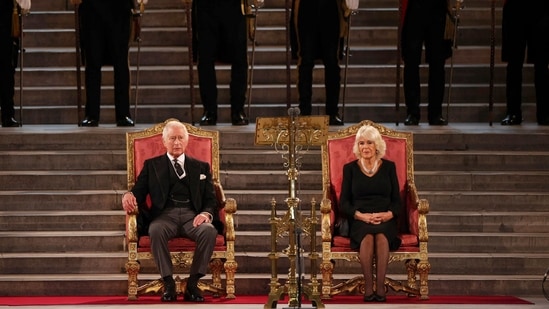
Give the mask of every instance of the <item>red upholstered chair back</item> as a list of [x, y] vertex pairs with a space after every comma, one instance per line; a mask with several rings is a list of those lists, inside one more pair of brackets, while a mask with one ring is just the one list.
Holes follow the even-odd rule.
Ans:
[[[396, 166], [402, 204], [405, 210], [399, 221], [400, 234], [411, 234], [418, 235], [417, 224], [417, 208], [408, 209], [407, 185], [409, 181], [413, 181], [413, 166], [412, 139], [412, 133], [391, 131], [386, 128], [369, 121], [364, 121], [356, 125], [348, 128], [341, 132], [329, 133], [326, 145], [326, 151], [323, 151], [323, 155], [328, 156], [322, 160], [328, 164], [327, 168], [329, 183], [324, 185], [330, 192], [325, 192], [329, 197], [332, 203], [333, 217], [332, 222], [336, 222], [337, 217], [339, 213], [339, 202], [343, 172], [343, 166], [347, 163], [357, 159], [352, 150], [355, 141], [356, 133], [360, 127], [367, 124], [376, 127], [380, 132], [387, 146], [385, 157], [383, 158], [394, 162]], [[411, 227], [416, 230], [410, 230]]]

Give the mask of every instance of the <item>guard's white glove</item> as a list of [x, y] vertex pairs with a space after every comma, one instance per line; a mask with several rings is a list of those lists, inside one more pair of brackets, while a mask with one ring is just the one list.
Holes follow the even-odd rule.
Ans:
[[264, 0], [254, 0], [253, 2], [254, 6], [258, 8], [262, 8], [264, 5]]
[[146, 5], [148, 2], [148, 0], [138, 0], [138, 3], [141, 4], [142, 3]]
[[21, 9], [25, 11], [29, 11], [31, 7], [31, 0], [16, 0], [18, 4], [21, 8]]
[[359, 0], [345, 0], [345, 1], [347, 8], [353, 11], [354, 11], [358, 10], [359, 4]]

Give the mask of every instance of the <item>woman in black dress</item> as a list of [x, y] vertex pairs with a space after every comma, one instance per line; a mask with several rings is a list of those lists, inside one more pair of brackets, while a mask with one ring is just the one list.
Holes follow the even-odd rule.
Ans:
[[[363, 126], [357, 132], [353, 150], [358, 159], [344, 165], [340, 204], [341, 210], [345, 216], [349, 218], [350, 228], [351, 248], [359, 251], [360, 262], [365, 281], [365, 288], [364, 301], [369, 302], [375, 301], [382, 302], [386, 301], [384, 282], [389, 260], [389, 251], [398, 249], [401, 242], [397, 235], [397, 224], [396, 219], [401, 209], [401, 204], [398, 181], [394, 162], [381, 158], [385, 155], [386, 145], [377, 129], [371, 126]], [[376, 267], [376, 290], [374, 293], [373, 277], [374, 259]]]

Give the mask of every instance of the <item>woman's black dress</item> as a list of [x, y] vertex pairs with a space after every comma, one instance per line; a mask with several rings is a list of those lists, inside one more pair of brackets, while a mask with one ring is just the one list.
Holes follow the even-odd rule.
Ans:
[[[374, 234], [383, 233], [389, 241], [389, 248], [392, 252], [400, 247], [401, 241], [398, 237], [397, 218], [401, 210], [401, 202], [395, 164], [391, 161], [382, 159], [382, 163], [376, 173], [372, 176], [368, 176], [361, 170], [358, 160], [356, 160], [346, 164], [343, 169], [343, 174], [342, 187], [340, 201], [340, 208], [343, 214], [349, 219], [350, 227], [351, 248], [357, 250], [363, 238], [368, 234]], [[353, 219], [355, 210], [364, 213], [374, 213], [379, 212], [392, 211], [394, 217], [389, 221], [376, 225], [366, 223], [362, 221]]]

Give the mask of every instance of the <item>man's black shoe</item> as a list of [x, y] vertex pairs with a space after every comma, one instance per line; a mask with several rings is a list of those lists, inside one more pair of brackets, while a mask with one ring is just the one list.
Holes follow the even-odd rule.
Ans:
[[431, 125], [444, 126], [448, 124], [448, 121], [444, 118], [441, 116], [434, 118], [431, 119], [430, 117], [429, 121], [429, 125]]
[[419, 123], [419, 118], [412, 115], [408, 115], [404, 123], [405, 125], [410, 126], [417, 126]]
[[127, 127], [134, 126], [134, 122], [131, 118], [127, 117], [125, 117], [117, 120], [116, 124], [120, 127]]
[[2, 127], [19, 127], [22, 125], [12, 117], [8, 117], [10, 118], [4, 119], [2, 121]]
[[177, 301], [177, 295], [174, 287], [174, 290], [172, 291], [167, 291], [169, 290], [164, 291], [163, 296], [162, 294], [161, 301], [164, 302], [173, 302]]
[[232, 125], [248, 125], [249, 123], [249, 121], [246, 115], [242, 110], [241, 112], [235, 113], [233, 113], [231, 117], [232, 121]]
[[99, 121], [95, 119], [87, 117], [79, 124], [84, 127], [97, 127], [99, 125]]
[[164, 292], [161, 298], [162, 303], [163, 302], [173, 302], [177, 300], [177, 296], [175, 284], [173, 278], [168, 278], [164, 279]]
[[538, 119], [538, 122], [537, 120], [538, 125], [547, 126], [549, 125], [549, 117], [548, 117], [544, 119]]
[[216, 125], [217, 120], [217, 116], [215, 113], [205, 112], [204, 113], [201, 119], [200, 120], [200, 125], [205, 126], [211, 126]]
[[329, 125], [338, 126], [343, 126], [344, 124], [343, 120], [341, 119], [339, 115], [335, 114], [337, 115], [330, 115], [329, 118]]
[[200, 290], [195, 286], [187, 286], [186, 290], [184, 294], [184, 299], [185, 301], [196, 302], [204, 302], [204, 298], [201, 294]]
[[501, 122], [501, 125], [506, 125], [504, 126], [511, 125], [520, 125], [522, 121], [522, 118], [517, 115], [512, 114], [508, 114]]

